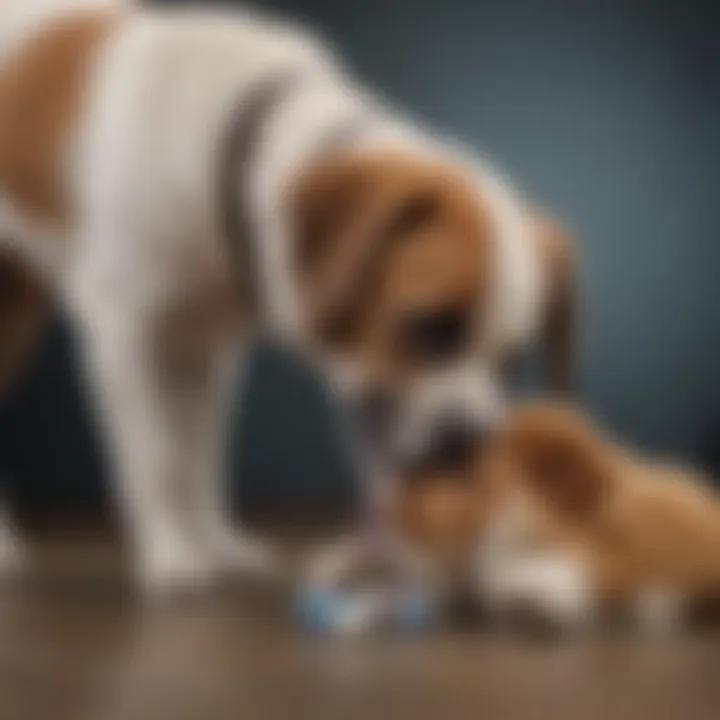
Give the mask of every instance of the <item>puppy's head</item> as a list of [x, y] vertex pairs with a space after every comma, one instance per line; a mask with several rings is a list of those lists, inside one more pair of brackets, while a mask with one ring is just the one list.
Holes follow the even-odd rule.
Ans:
[[391, 518], [403, 536], [428, 555], [444, 562], [465, 560], [486, 543], [496, 549], [522, 552], [546, 550], [573, 542], [602, 517], [603, 508], [615, 485], [617, 476], [612, 450], [580, 412], [564, 405], [544, 403], [526, 407], [511, 416], [503, 428], [497, 431], [489, 441], [477, 443], [471, 461], [461, 470], [442, 472], [431, 467], [406, 474], [393, 498]]
[[502, 371], [513, 354], [540, 333], [546, 338], [553, 378], [559, 386], [571, 381], [573, 308], [572, 275], [567, 246], [555, 227], [530, 215], [497, 183], [483, 181], [462, 168], [406, 153], [352, 153], [322, 161], [299, 175], [293, 187], [292, 208], [297, 241], [295, 260], [313, 340], [342, 391], [363, 398], [381, 396], [394, 418], [385, 434], [411, 454], [434, 443], [433, 436], [439, 428], [445, 450], [471, 447], [478, 425], [491, 423], [501, 410]]

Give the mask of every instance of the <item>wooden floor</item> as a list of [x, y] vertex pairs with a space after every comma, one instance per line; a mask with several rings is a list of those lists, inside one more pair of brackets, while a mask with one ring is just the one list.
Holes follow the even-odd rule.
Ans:
[[225, 718], [248, 720], [290, 720], [479, 719], [618, 720], [708, 720], [720, 717], [720, 636], [716, 632], [664, 638], [601, 637], [579, 641], [544, 642], [494, 637], [488, 633], [447, 630], [413, 640], [320, 641], [302, 636], [287, 617], [287, 589], [247, 585], [234, 587], [180, 604], [151, 607], [134, 602], [124, 586], [117, 555], [102, 544], [55, 542], [40, 548], [33, 575], [0, 594], [0, 720], [210, 720]]

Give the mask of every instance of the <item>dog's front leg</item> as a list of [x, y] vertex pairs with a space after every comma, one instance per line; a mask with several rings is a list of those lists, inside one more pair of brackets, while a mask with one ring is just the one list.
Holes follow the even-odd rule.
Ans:
[[203, 439], [217, 371], [214, 367], [215, 348], [205, 343], [197, 343], [182, 333], [158, 320], [126, 309], [119, 302], [103, 313], [99, 302], [92, 317], [82, 327], [93, 384], [107, 432], [113, 468], [117, 475], [117, 491], [124, 510], [139, 579], [145, 589], [152, 591], [186, 589], [205, 584], [212, 579], [217, 566], [194, 532], [191, 505], [193, 490], [203, 469]]

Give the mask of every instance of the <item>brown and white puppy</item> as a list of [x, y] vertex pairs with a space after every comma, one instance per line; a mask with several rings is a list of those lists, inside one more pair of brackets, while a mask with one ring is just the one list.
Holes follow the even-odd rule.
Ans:
[[720, 599], [720, 499], [705, 478], [689, 470], [649, 461], [608, 440], [581, 412], [568, 406], [542, 403], [526, 407], [513, 415], [464, 476], [430, 475], [408, 484], [397, 498], [395, 517], [401, 530], [414, 545], [442, 567], [473, 573], [480, 598], [501, 613], [519, 609], [561, 626], [586, 624], [608, 611], [628, 612], [647, 627], [665, 627], [699, 606], [715, 605]]
[[258, 330], [271, 332], [309, 354], [348, 408], [377, 396], [393, 407], [383, 437], [393, 452], [413, 455], [436, 444], [436, 429], [451, 427], [468, 438], [467, 428], [493, 422], [503, 409], [501, 371], [508, 357], [544, 337], [555, 382], [566, 385], [572, 369], [573, 268], [568, 247], [556, 230], [537, 220], [521, 198], [487, 163], [419, 129], [353, 81], [323, 44], [302, 30], [244, 12], [143, 9], [123, 0], [25, 0], [0, 3], [0, 272], [5, 277], [0, 308], [0, 385], [12, 381], [47, 307], [42, 287], [48, 287], [74, 320], [115, 463], [141, 579], [149, 588], [206, 581], [224, 564], [256, 560], [257, 552], [231, 531], [217, 484], [222, 428], [238, 355]]

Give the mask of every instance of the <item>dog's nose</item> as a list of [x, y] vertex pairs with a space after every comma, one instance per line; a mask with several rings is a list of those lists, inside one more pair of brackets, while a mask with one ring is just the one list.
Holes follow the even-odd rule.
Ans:
[[485, 433], [482, 425], [465, 417], [448, 416], [441, 419], [437, 424], [437, 428], [431, 435], [429, 445], [426, 449], [426, 454], [429, 464], [440, 469], [458, 469], [469, 463], [483, 442]]

